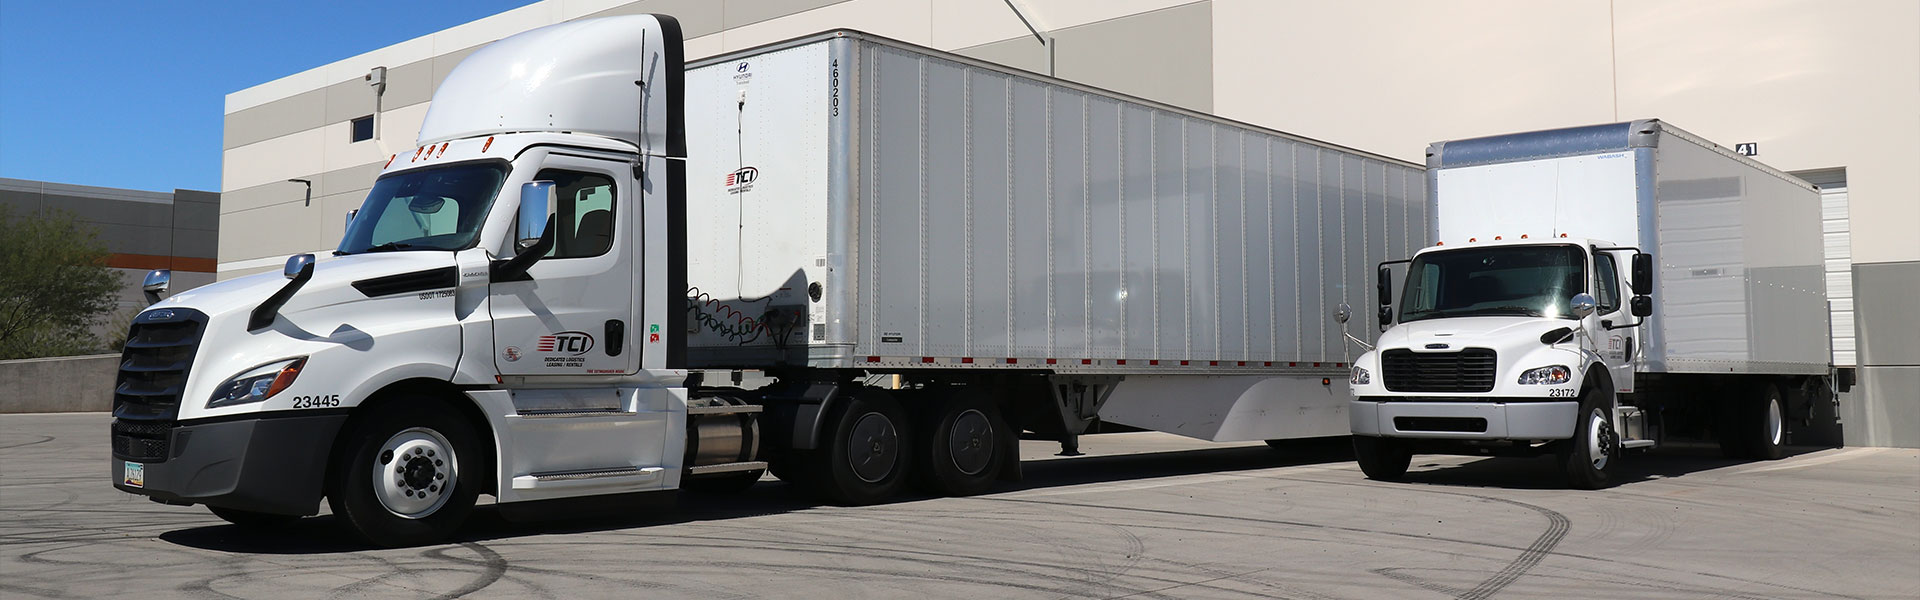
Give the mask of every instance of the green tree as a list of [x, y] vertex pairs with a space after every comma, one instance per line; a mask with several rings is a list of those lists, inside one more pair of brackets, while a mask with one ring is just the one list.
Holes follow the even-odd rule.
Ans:
[[70, 212], [50, 208], [17, 217], [4, 206], [0, 206], [0, 359], [29, 358], [87, 353], [100, 349], [103, 345], [90, 331], [91, 326], [114, 310], [120, 281], [115, 272], [105, 265], [108, 253], [93, 228], [78, 221]]

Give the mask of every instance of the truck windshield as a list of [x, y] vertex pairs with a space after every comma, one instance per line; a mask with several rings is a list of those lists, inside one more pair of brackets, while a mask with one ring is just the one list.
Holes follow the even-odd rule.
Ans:
[[1571, 318], [1570, 297], [1585, 290], [1584, 253], [1576, 245], [1523, 246], [1452, 250], [1421, 255], [1410, 264], [1399, 318], [1404, 322], [1444, 317], [1517, 315]]
[[377, 180], [334, 254], [353, 254], [373, 252], [419, 250], [458, 250], [472, 245], [509, 169], [505, 161], [461, 164], [392, 174]]

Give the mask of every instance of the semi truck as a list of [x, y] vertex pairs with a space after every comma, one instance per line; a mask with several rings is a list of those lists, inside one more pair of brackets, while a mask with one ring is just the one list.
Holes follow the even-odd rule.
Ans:
[[1017, 440], [1024, 431], [1059, 439], [1067, 452], [1094, 426], [1135, 427], [1227, 442], [1347, 435], [1345, 335], [1323, 316], [1363, 285], [1374, 262], [1413, 249], [1427, 228], [1422, 166], [852, 31], [833, 31], [685, 64], [677, 22], [664, 15], [637, 15], [561, 23], [505, 38], [469, 55], [437, 87], [414, 149], [389, 158], [332, 256], [293, 255], [282, 273], [241, 277], [172, 296], [137, 315], [122, 360], [114, 403], [112, 476], [116, 488], [169, 504], [202, 504], [232, 523], [267, 524], [319, 513], [322, 499], [340, 521], [376, 545], [419, 544], [448, 536], [484, 494], [506, 509], [579, 498], [750, 486], [768, 471], [840, 504], [880, 503], [911, 483], [931, 494], [977, 494], [1018, 475]]
[[[1591, 489], [1611, 485], [1624, 451], [1652, 448], [1672, 435], [1717, 441], [1728, 456], [1777, 459], [1795, 431], [1834, 414], [1818, 193], [1809, 184], [1660, 120], [1637, 121], [1434, 143], [1427, 150], [1428, 201], [1433, 244], [1405, 259], [1380, 264], [1377, 273], [1379, 345], [1357, 358], [1349, 374], [1355, 454], [1367, 477], [1388, 481], [1403, 477], [1415, 452], [1503, 455], [1555, 455], [1572, 487]], [[1405, 279], [1398, 296], [1393, 295], [1396, 272]]]

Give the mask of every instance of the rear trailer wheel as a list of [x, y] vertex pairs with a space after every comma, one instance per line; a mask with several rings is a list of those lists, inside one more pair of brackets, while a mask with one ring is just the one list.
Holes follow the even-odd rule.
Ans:
[[873, 504], [895, 495], [905, 483], [911, 459], [907, 452], [912, 442], [904, 411], [892, 397], [883, 391], [867, 388], [855, 393], [832, 409], [823, 424], [826, 446], [800, 456], [807, 461], [808, 473], [800, 479], [818, 495], [832, 502], [850, 505]]
[[234, 525], [246, 528], [270, 528], [290, 523], [302, 517], [301, 516], [268, 513], [212, 506], [208, 506], [209, 510], [216, 516]]
[[471, 511], [477, 496], [480, 458], [476, 434], [466, 421], [431, 399], [414, 398], [378, 406], [353, 425], [337, 451], [328, 500], [334, 513], [345, 519], [360, 536], [373, 544], [392, 547], [436, 542], [449, 536]]
[[931, 493], [958, 496], [975, 495], [989, 491], [1007, 459], [1006, 442], [1009, 431], [995, 404], [976, 395], [962, 392], [940, 402], [926, 412], [917, 436], [916, 453], [919, 463], [914, 474], [918, 486]]
[[1574, 437], [1564, 442], [1559, 456], [1571, 488], [1591, 490], [1605, 488], [1613, 483], [1612, 474], [1621, 454], [1619, 438], [1611, 422], [1612, 405], [1606, 392], [1596, 387], [1589, 389], [1582, 398], [1580, 418]]
[[1411, 452], [1404, 441], [1392, 438], [1355, 435], [1352, 440], [1356, 460], [1364, 473], [1369, 479], [1384, 481], [1396, 481], [1402, 478], [1408, 470], [1411, 460]]
[[1784, 398], [1778, 386], [1771, 382], [1758, 385], [1738, 417], [1743, 421], [1745, 444], [1744, 455], [1749, 458], [1764, 460], [1773, 460], [1783, 457], [1787, 431], [1786, 427]]

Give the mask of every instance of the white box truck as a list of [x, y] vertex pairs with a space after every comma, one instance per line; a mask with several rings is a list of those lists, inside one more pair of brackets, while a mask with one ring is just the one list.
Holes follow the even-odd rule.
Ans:
[[[1608, 485], [1623, 450], [1654, 447], [1669, 433], [1717, 439], [1729, 455], [1777, 459], [1796, 424], [1804, 425], [1832, 397], [1818, 193], [1809, 184], [1656, 119], [1435, 143], [1428, 149], [1429, 203], [1434, 244], [1404, 260], [1380, 265], [1377, 276], [1379, 347], [1360, 356], [1351, 369], [1351, 417], [1357, 458], [1369, 478], [1401, 478], [1414, 452], [1522, 455], [1557, 453], [1571, 484], [1585, 489]], [[1393, 295], [1393, 272], [1403, 272], [1404, 289]]]
[[1344, 338], [1323, 315], [1361, 289], [1374, 262], [1410, 251], [1426, 229], [1422, 167], [854, 32], [830, 32], [683, 66], [678, 26], [667, 16], [631, 16], [563, 23], [506, 38], [467, 56], [437, 89], [415, 150], [390, 158], [332, 257], [293, 256], [283, 275], [239, 278], [179, 294], [142, 312], [133, 323], [116, 390], [111, 472], [117, 488], [170, 503], [203, 503], [231, 522], [274, 522], [316, 513], [323, 497], [342, 521], [376, 544], [410, 544], [444, 537], [484, 493], [506, 506], [574, 497], [751, 485], [766, 469], [844, 504], [882, 501], [913, 479], [935, 494], [974, 494], [1017, 472], [1016, 441], [1022, 429], [1056, 436], [1067, 445], [1098, 421], [1221, 441], [1347, 435]]

